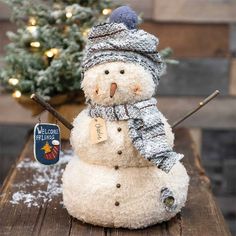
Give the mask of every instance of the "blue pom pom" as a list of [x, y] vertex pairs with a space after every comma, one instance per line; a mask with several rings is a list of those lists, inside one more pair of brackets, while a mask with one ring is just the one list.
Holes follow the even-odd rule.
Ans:
[[114, 22], [115, 23], [124, 23], [127, 27], [129, 29], [134, 29], [136, 28], [138, 23], [138, 19], [137, 15], [130, 7], [126, 6], [121, 6], [113, 11], [109, 19], [110, 23]]

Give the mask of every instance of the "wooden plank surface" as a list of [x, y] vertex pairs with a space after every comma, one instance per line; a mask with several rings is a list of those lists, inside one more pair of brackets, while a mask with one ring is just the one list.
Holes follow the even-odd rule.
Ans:
[[195, 59], [179, 59], [179, 65], [168, 65], [167, 69], [167, 73], [162, 77], [157, 88], [157, 94], [167, 96], [175, 95], [176, 96], [204, 96], [206, 97], [214, 91], [220, 89], [220, 96], [227, 96], [229, 93], [229, 72], [230, 60], [223, 58], [203, 58], [199, 59], [193, 58]]
[[0, 169], [0, 188], [10, 168], [15, 162], [16, 160], [19, 156], [22, 151], [23, 146], [24, 148], [25, 143], [28, 138], [30, 130], [32, 130], [32, 126], [30, 125], [16, 125], [12, 124], [10, 125], [2, 124], [0, 122], [0, 162], [1, 160]]
[[155, 35], [159, 38], [160, 43], [159, 44], [158, 49], [162, 49], [166, 47], [170, 47], [173, 49], [175, 58], [195, 58], [224, 57], [228, 57], [230, 49], [229, 48], [229, 25], [220, 23], [221, 24], [212, 24], [182, 23], [178, 23], [174, 22], [170, 23], [149, 21], [145, 21], [139, 26], [148, 32]]
[[176, 1], [170, 0], [166, 0], [164, 1], [160, 0], [156, 0], [153, 7], [154, 11], [153, 19], [160, 21], [190, 22], [215, 23], [223, 22], [227, 23], [231, 23], [236, 22], [236, 4], [235, 0], [219, 0], [215, 1], [209, 0], [174, 0]]
[[[176, 132], [176, 150], [185, 154], [184, 162], [191, 179], [188, 200], [185, 208], [175, 217], [171, 220], [145, 229], [138, 230], [116, 229], [97, 227], [79, 222], [79, 221], [69, 216], [66, 210], [61, 203], [62, 199], [61, 194], [56, 195], [51, 201], [41, 202], [37, 202], [40, 207], [27, 207], [27, 203], [15, 204], [11, 204], [13, 194], [17, 191], [21, 190], [22, 181], [33, 180], [36, 173], [30, 169], [19, 168], [20, 164], [26, 160], [26, 158], [30, 158], [31, 163], [33, 159], [32, 146], [33, 148], [33, 141], [31, 137], [25, 147], [17, 163], [18, 167], [14, 166], [5, 181], [0, 194], [0, 235], [56, 235], [77, 235], [84, 236], [91, 235], [107, 236], [105, 235], [116, 236], [147, 235], [151, 236], [166, 235], [171, 235], [176, 236], [181, 235], [190, 236], [194, 235], [221, 236], [230, 235], [221, 213], [213, 198], [210, 188], [210, 183], [202, 168], [199, 157], [195, 151], [194, 144], [187, 129], [178, 129]], [[43, 190], [49, 186], [49, 182], [39, 185], [30, 185], [25, 189], [30, 193], [36, 191]], [[68, 149], [69, 143], [63, 143], [63, 149]], [[61, 170], [65, 167], [65, 163], [60, 166]], [[56, 180], [60, 182], [60, 174]]]
[[9, 19], [11, 13], [11, 9], [10, 8], [6, 3], [0, 2], [0, 20], [5, 19]]
[[236, 58], [233, 58], [231, 61], [230, 73], [229, 88], [229, 94], [233, 96], [236, 96]]

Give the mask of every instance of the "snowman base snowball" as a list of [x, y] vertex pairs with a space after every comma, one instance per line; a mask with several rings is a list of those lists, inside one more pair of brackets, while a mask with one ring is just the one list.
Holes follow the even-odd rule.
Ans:
[[[185, 169], [181, 163], [176, 164], [168, 175], [155, 167], [129, 168], [119, 168], [119, 175], [121, 175], [124, 183], [119, 184], [117, 172], [116, 168], [110, 168], [103, 166], [99, 166], [88, 164], [75, 156], [66, 168], [63, 178], [63, 201], [70, 215], [84, 222], [99, 226], [106, 227], [124, 228], [135, 229], [142, 228], [169, 220], [177, 214], [185, 204], [188, 186], [188, 177]], [[162, 191], [168, 186], [172, 190], [174, 201], [175, 201], [173, 210], [165, 204], [165, 200], [162, 196]]]

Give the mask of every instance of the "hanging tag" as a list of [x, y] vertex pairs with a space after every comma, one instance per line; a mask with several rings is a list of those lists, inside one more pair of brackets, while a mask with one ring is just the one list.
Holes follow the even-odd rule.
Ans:
[[35, 125], [34, 130], [34, 156], [36, 160], [42, 164], [49, 165], [55, 164], [59, 161], [60, 147], [60, 130], [58, 125], [45, 123], [39, 123]]
[[96, 144], [97, 143], [103, 142], [103, 141], [107, 140], [107, 133], [105, 121], [103, 118], [98, 117], [98, 118], [93, 118], [90, 124], [90, 135], [92, 143]]

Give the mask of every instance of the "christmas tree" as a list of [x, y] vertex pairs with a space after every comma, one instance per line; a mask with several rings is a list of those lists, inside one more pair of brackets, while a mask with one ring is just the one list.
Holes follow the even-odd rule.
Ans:
[[[0, 77], [0, 81], [7, 90], [12, 92], [14, 98], [29, 97], [32, 93], [36, 93], [50, 101], [53, 97], [63, 95], [73, 95], [80, 90], [81, 74], [81, 62], [83, 55], [83, 50], [85, 46], [88, 33], [90, 29], [93, 25], [106, 20], [115, 4], [108, 0], [54, 0], [50, 1], [30, 0], [4, 0], [4, 2], [10, 5], [13, 11], [12, 19], [19, 25], [16, 33], [10, 32], [6, 33], [11, 41], [6, 49], [6, 53], [5, 62], [6, 66], [2, 71]], [[62, 103], [66, 101], [62, 98]]]

